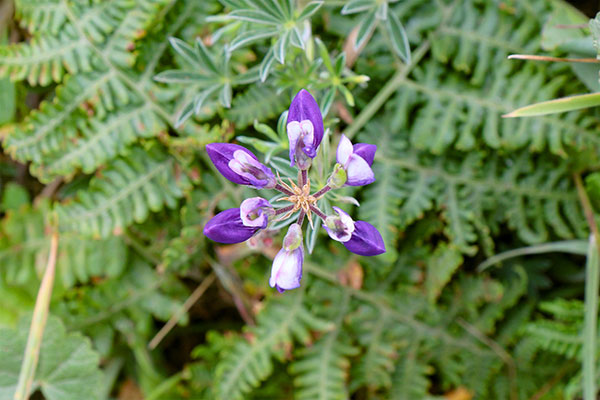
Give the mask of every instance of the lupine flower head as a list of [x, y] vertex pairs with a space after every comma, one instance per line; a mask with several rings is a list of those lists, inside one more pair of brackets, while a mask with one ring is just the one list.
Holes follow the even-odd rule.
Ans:
[[313, 224], [313, 215], [322, 220], [322, 226], [331, 238], [342, 243], [348, 250], [356, 254], [367, 256], [382, 254], [385, 250], [383, 239], [375, 227], [364, 221], [354, 221], [350, 215], [339, 207], [332, 206], [333, 213], [328, 215], [319, 208], [319, 202], [329, 191], [345, 186], [359, 186], [371, 183], [375, 180], [372, 166], [377, 146], [364, 143], [353, 144], [342, 134], [336, 154], [337, 162], [325, 186], [311, 195], [311, 184], [308, 173], [312, 160], [316, 155], [324, 134], [323, 120], [318, 104], [307, 90], [301, 90], [293, 99], [288, 113], [287, 128], [290, 163], [299, 169], [298, 182], [287, 182], [275, 177], [270, 168], [261, 163], [255, 155], [244, 147], [235, 144], [215, 143], [206, 146], [207, 153], [218, 171], [230, 181], [260, 189], [273, 189], [285, 194], [278, 200], [291, 203], [278, 209], [262, 197], [253, 197], [244, 200], [239, 207], [223, 211], [212, 218], [204, 227], [205, 235], [215, 241], [222, 243], [239, 243], [251, 238], [261, 230], [268, 230], [272, 222], [286, 220], [298, 213], [296, 222], [290, 225], [281, 249], [274, 258], [269, 284], [280, 292], [298, 288], [301, 280], [304, 255], [302, 227], [305, 217]]

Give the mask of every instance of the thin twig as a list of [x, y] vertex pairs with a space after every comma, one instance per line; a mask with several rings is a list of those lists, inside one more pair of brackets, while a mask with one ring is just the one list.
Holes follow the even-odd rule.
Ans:
[[600, 250], [600, 236], [598, 227], [595, 219], [593, 210], [588, 196], [583, 184], [580, 173], [574, 173], [573, 177], [576, 187], [578, 196], [583, 209], [586, 220], [591, 232], [593, 233], [597, 244]]
[[545, 384], [529, 399], [532, 400], [539, 400], [545, 396], [562, 378], [568, 371], [572, 366], [566, 363], [560, 370]]
[[593, 58], [564, 58], [548, 56], [536, 55], [516, 54], [508, 55], [508, 59], [530, 60], [537, 61], [560, 62], [586, 63], [600, 63], [600, 60]]
[[39, 358], [43, 335], [47, 320], [56, 268], [56, 264], [58, 245], [58, 233], [54, 232], [51, 237], [50, 250], [46, 267], [37, 297], [34, 309], [28, 338], [16, 390], [14, 396], [14, 400], [28, 400], [30, 392]]
[[173, 328], [181, 318], [200, 298], [208, 288], [215, 280], [215, 275], [212, 271], [192, 293], [180, 308], [172, 316], [167, 322], [159, 331], [149, 343], [148, 348], [153, 351], [164, 338]]

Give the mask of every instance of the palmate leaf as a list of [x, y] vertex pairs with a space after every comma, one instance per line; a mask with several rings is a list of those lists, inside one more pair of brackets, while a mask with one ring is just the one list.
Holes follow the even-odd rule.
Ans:
[[283, 359], [286, 347], [291, 345], [294, 338], [302, 343], [306, 344], [312, 341], [311, 331], [326, 331], [332, 328], [330, 323], [313, 315], [305, 306], [305, 291], [301, 289], [272, 300], [258, 316], [257, 327], [249, 329], [248, 333], [252, 339], [249, 343], [244, 337], [239, 339], [231, 351], [222, 360], [217, 366], [215, 388], [217, 399], [228, 400], [244, 399], [244, 394], [249, 392], [273, 372], [273, 356]]
[[173, 159], [169, 158], [157, 148], [144, 149], [135, 146], [126, 157], [117, 158], [110, 167], [103, 171], [101, 176], [93, 178], [88, 189], [80, 192], [76, 201], [58, 207], [59, 221], [61, 228], [67, 231], [76, 231], [86, 235], [103, 237], [107, 237], [115, 230], [120, 230], [132, 223], [144, 221], [150, 211], [156, 212], [162, 209], [164, 205], [173, 208], [189, 187], [190, 181]]
[[[47, 400], [63, 400], [100, 399], [99, 395], [102, 382], [102, 373], [98, 367], [100, 357], [92, 348], [89, 340], [78, 333], [67, 333], [63, 324], [58, 318], [51, 316], [48, 320], [44, 331], [38, 365], [32, 387], [32, 393], [39, 389]], [[12, 398], [17, 384], [19, 372], [29, 331], [30, 319], [23, 319], [16, 330], [8, 329], [0, 330], [0, 352], [2, 356], [0, 360], [0, 398], [6, 399]]]

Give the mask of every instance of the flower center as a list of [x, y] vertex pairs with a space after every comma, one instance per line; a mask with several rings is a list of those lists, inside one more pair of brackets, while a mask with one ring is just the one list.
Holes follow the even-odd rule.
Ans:
[[290, 184], [289, 185], [284, 182], [280, 179], [280, 184], [294, 194], [280, 199], [282, 200], [290, 202], [294, 205], [294, 207], [291, 212], [295, 212], [301, 210], [306, 214], [309, 219], [311, 218], [311, 206], [315, 204], [317, 200], [314, 196], [310, 194], [310, 179], [307, 179], [307, 183], [302, 187], [300, 187], [290, 180]]

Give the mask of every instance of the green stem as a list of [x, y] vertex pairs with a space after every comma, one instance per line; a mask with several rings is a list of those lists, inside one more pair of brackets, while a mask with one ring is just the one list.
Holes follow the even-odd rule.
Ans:
[[49, 311], [49, 307], [55, 274], [58, 243], [58, 233], [54, 232], [51, 237], [50, 250], [47, 264], [37, 297], [33, 313], [28, 339], [16, 389], [14, 396], [14, 400], [28, 400], [38, 362], [45, 327]]
[[404, 82], [408, 75], [417, 64], [421, 60], [431, 47], [431, 43], [427, 40], [420, 45], [413, 54], [413, 58], [409, 64], [402, 65], [387, 83], [383, 87], [371, 101], [362, 111], [344, 133], [351, 140], [355, 134], [366, 125], [389, 98], [401, 85]]
[[600, 276], [599, 271], [599, 262], [597, 242], [593, 233], [590, 236], [589, 252], [587, 256], [586, 271], [584, 317], [583, 344], [582, 358], [583, 376], [583, 400], [595, 400], [597, 391], [595, 379], [595, 372], [597, 345], [597, 331], [598, 302], [599, 280]]
[[584, 316], [582, 360], [583, 388], [583, 400], [595, 400], [597, 392], [595, 370], [596, 363], [597, 341], [598, 296], [600, 275], [599, 272], [599, 259], [600, 237], [599, 231], [591, 204], [579, 173], [574, 173], [573, 176], [579, 198], [588, 224], [591, 232], [589, 240], [589, 245], [587, 255], [586, 270]]

